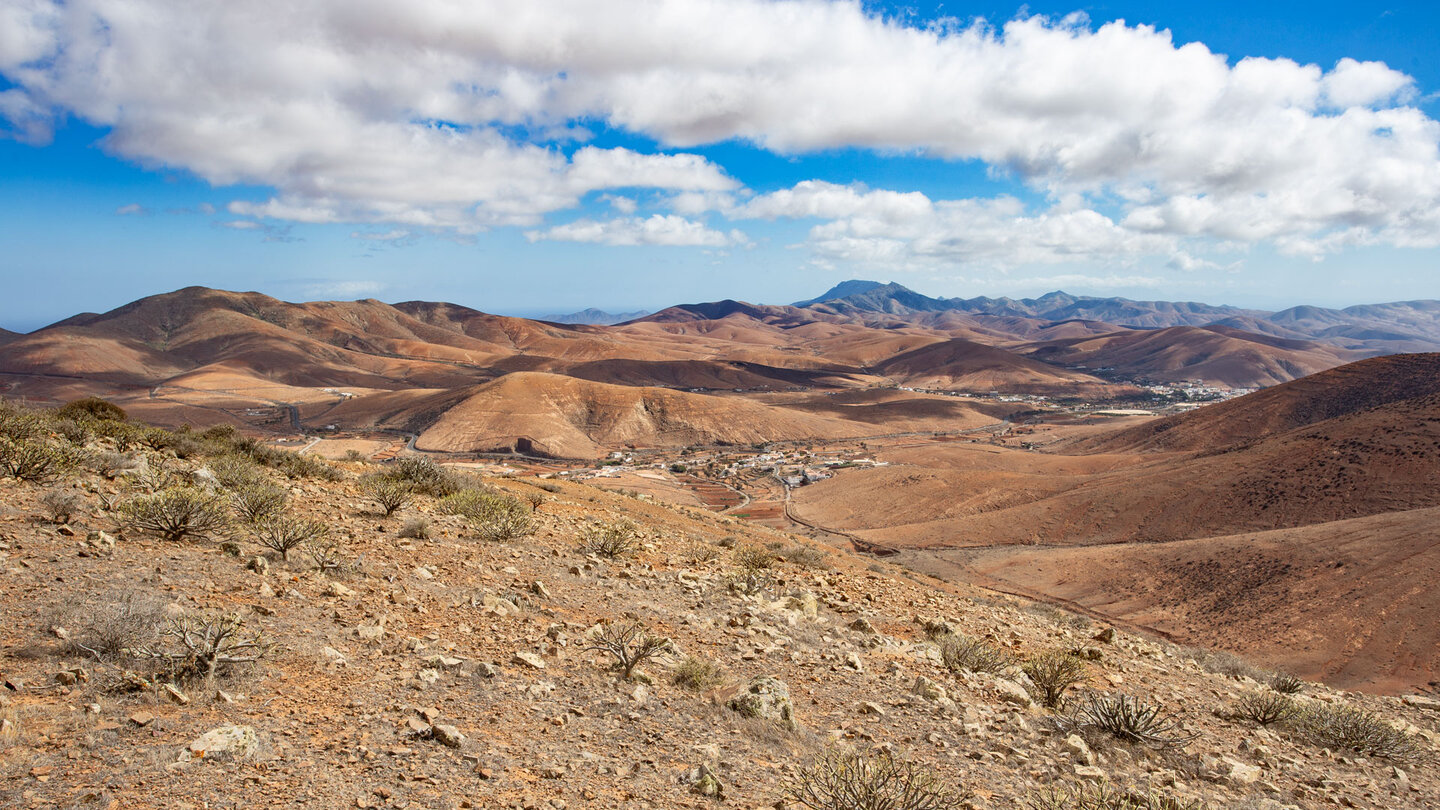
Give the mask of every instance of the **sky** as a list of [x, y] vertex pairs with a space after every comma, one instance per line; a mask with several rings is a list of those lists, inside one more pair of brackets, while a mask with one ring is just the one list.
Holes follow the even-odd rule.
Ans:
[[623, 312], [726, 297], [773, 304], [808, 298], [847, 278], [892, 280], [933, 296], [1028, 296], [1059, 289], [1075, 294], [1220, 303], [1267, 309], [1440, 297], [1440, 12], [1433, 3], [860, 3], [817, 0], [249, 0], [0, 0], [0, 327], [19, 331], [189, 285], [259, 291], [285, 299], [445, 300], [496, 313], [536, 316], [594, 307]]

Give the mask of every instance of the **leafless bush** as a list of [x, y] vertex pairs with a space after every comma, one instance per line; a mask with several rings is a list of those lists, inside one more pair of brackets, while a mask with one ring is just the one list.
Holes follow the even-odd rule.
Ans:
[[1068, 730], [1094, 730], [1106, 733], [1121, 740], [1157, 747], [1169, 747], [1183, 745], [1196, 739], [1198, 734], [1186, 734], [1177, 719], [1165, 712], [1160, 705], [1129, 695], [1094, 694], [1078, 704], [1069, 717], [1061, 722]]
[[112, 479], [121, 472], [135, 469], [140, 466], [140, 460], [130, 453], [113, 451], [104, 451], [96, 454], [92, 457], [93, 469], [107, 479]]
[[1377, 715], [1355, 707], [1316, 703], [1298, 712], [1288, 724], [1298, 736], [1322, 747], [1354, 751], [1367, 756], [1400, 761], [1411, 761], [1421, 753], [1421, 746], [1413, 736], [1395, 727]]
[[276, 514], [263, 519], [252, 526], [252, 534], [256, 543], [281, 554], [282, 560], [288, 560], [288, 553], [304, 544], [323, 541], [329, 535], [329, 528], [323, 522], [282, 514]]
[[240, 483], [233, 488], [229, 496], [233, 507], [243, 522], [253, 525], [258, 525], [281, 514], [287, 506], [288, 496], [283, 489], [260, 481]]
[[134, 656], [159, 662], [171, 676], [178, 678], [203, 677], [209, 679], [235, 666], [255, 664], [269, 652], [269, 646], [260, 634], [246, 631], [244, 620], [235, 614], [194, 614], [173, 619], [160, 631], [160, 644], [141, 645], [131, 650]]
[[188, 537], [203, 538], [230, 525], [229, 518], [219, 499], [192, 488], [170, 488], [151, 495], [142, 495], [119, 506], [122, 520], [126, 526], [172, 541], [179, 541]]
[[966, 797], [943, 784], [932, 768], [900, 759], [882, 751], [872, 756], [851, 752], [829, 752], [819, 757], [786, 785], [786, 799], [811, 810], [949, 810], [966, 807]]
[[45, 493], [41, 499], [41, 504], [46, 511], [47, 516], [53, 523], [62, 524], [69, 523], [74, 514], [83, 509], [84, 501], [77, 492], [62, 490], [52, 490]]
[[1298, 694], [1303, 690], [1304, 682], [1296, 676], [1283, 672], [1276, 672], [1269, 680], [1269, 686], [1276, 692], [1283, 695], [1293, 695]]
[[306, 542], [304, 549], [318, 571], [325, 573], [352, 573], [358, 569], [358, 564], [346, 560], [341, 546], [334, 540], [327, 537], [321, 537]]
[[707, 689], [720, 684], [723, 680], [723, 671], [719, 665], [709, 660], [692, 656], [686, 656], [672, 674], [672, 683], [695, 692], [701, 692]]
[[361, 479], [360, 486], [366, 496], [377, 502], [386, 517], [389, 517], [409, 502], [415, 491], [414, 486], [411, 482], [381, 474], [372, 474]]
[[63, 621], [70, 629], [70, 646], [75, 651], [102, 661], [116, 660], [124, 656], [124, 651], [146, 643], [154, 638], [163, 620], [163, 605], [159, 599], [131, 591], [123, 591], [87, 599], [67, 614]]
[[431, 538], [431, 521], [427, 518], [415, 518], [406, 522], [397, 533], [399, 537], [403, 538], [420, 539], [422, 540]]
[[544, 494], [540, 492], [526, 492], [523, 497], [526, 502], [531, 506], [532, 511], [537, 511], [547, 500]]
[[729, 586], [732, 591], [742, 594], [749, 595], [759, 594], [772, 587], [775, 579], [773, 570], [767, 566], [742, 566], [733, 570], [729, 578]]
[[1001, 671], [1014, 663], [1013, 658], [1005, 651], [985, 641], [961, 635], [948, 635], [940, 640], [939, 646], [942, 662], [953, 672], [967, 671], [992, 673]]
[[642, 663], [672, 649], [672, 642], [667, 638], [652, 635], [638, 622], [619, 624], [606, 622], [584, 648], [588, 651], [602, 651], [614, 657], [624, 679], [630, 679], [635, 668]]
[[1203, 810], [1207, 806], [1203, 801], [1187, 799], [1166, 793], [1146, 792], [1118, 787], [1102, 782], [1073, 784], [1068, 786], [1052, 785], [1032, 791], [1024, 800], [1025, 810]]
[[1271, 691], [1255, 691], [1242, 696], [1237, 700], [1235, 712], [1236, 716], [1264, 726], [1269, 726], [1289, 719], [1297, 713], [1298, 707], [1293, 699], [1287, 695]]
[[1057, 650], [1045, 653], [1023, 664], [1022, 669], [1033, 685], [1032, 691], [1036, 699], [1046, 707], [1055, 708], [1062, 704], [1067, 690], [1073, 686], [1083, 683], [1087, 678], [1087, 669], [1082, 661], [1066, 652]]
[[638, 552], [639, 548], [638, 528], [635, 523], [626, 518], [612, 523], [586, 526], [577, 544], [581, 553], [613, 559], [630, 556]]

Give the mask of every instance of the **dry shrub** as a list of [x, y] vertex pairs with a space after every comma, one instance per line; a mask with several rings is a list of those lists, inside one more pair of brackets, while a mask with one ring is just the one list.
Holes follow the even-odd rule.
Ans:
[[280, 488], [260, 481], [240, 483], [234, 487], [230, 494], [231, 504], [243, 522], [257, 526], [280, 515], [285, 510], [289, 495]]
[[686, 656], [672, 673], [672, 683], [695, 692], [702, 692], [723, 682], [723, 670], [719, 665], [709, 660], [693, 656]]
[[798, 545], [798, 544], [781, 549], [779, 553], [782, 558], [791, 563], [803, 568], [822, 569], [829, 567], [828, 560], [829, 554], [823, 550], [812, 546]]
[[1129, 695], [1113, 695], [1095, 694], [1082, 701], [1062, 724], [1069, 729], [1078, 731], [1091, 730], [1103, 732], [1123, 741], [1158, 747], [1169, 747], [1183, 745], [1196, 739], [1198, 735], [1185, 733], [1177, 719], [1165, 712], [1160, 705]]
[[639, 549], [638, 528], [634, 522], [627, 519], [623, 519], [617, 522], [586, 526], [578, 543], [578, 548], [582, 553], [612, 559], [634, 555]]
[[65, 477], [80, 464], [84, 454], [67, 444], [47, 441], [42, 439], [15, 439], [0, 434], [0, 472], [15, 479], [41, 483], [46, 483]]
[[1262, 726], [1269, 726], [1289, 719], [1297, 713], [1298, 707], [1294, 700], [1287, 695], [1271, 691], [1257, 691], [1243, 695], [1236, 703], [1235, 715], [1242, 719], [1248, 720]]
[[195, 489], [175, 487], [150, 495], [142, 495], [120, 506], [122, 521], [128, 527], [172, 541], [179, 541], [188, 537], [203, 538], [230, 525], [229, 518], [219, 499]]
[[69, 523], [72, 517], [83, 508], [84, 502], [80, 495], [76, 492], [63, 490], [52, 490], [42, 495], [41, 504], [44, 508], [47, 516], [53, 523], [62, 524]]
[[870, 756], [859, 753], [832, 751], [821, 756], [790, 781], [785, 790], [786, 799], [811, 810], [955, 810], [967, 806], [967, 797], [942, 783], [933, 768], [904, 760], [882, 751]]
[[409, 520], [403, 525], [397, 533], [398, 537], [424, 540], [431, 538], [431, 521], [427, 518], [422, 517]]
[[161, 630], [159, 643], [139, 646], [129, 651], [137, 657], [159, 662], [169, 676], [179, 679], [203, 677], [208, 679], [238, 666], [255, 664], [265, 656], [270, 648], [259, 633], [247, 631], [244, 620], [236, 614], [204, 613], [183, 616], [172, 620]]
[[65, 617], [64, 622], [70, 629], [70, 648], [75, 652], [103, 661], [112, 661], [125, 657], [125, 651], [143, 645], [155, 637], [164, 617], [163, 604], [158, 598], [126, 590], [87, 599]]
[[629, 680], [637, 666], [672, 649], [673, 645], [670, 639], [650, 634], [643, 625], [638, 622], [623, 624], [605, 622], [584, 648], [588, 651], [602, 651], [614, 657], [624, 679]]
[[1007, 652], [985, 641], [961, 635], [950, 635], [941, 638], [939, 646], [942, 662], [953, 672], [965, 671], [991, 673], [1000, 672], [1015, 662]]
[[1349, 750], [1368, 756], [1399, 761], [1408, 761], [1421, 754], [1421, 746], [1413, 736], [1395, 727], [1374, 713], [1354, 707], [1316, 703], [1298, 712], [1288, 723], [1295, 735], [1325, 748]]
[[1087, 678], [1087, 671], [1084, 662], [1064, 651], [1056, 650], [1042, 654], [1022, 665], [1022, 669], [1033, 685], [1032, 692], [1035, 698], [1043, 705], [1050, 708], [1056, 708], [1062, 704], [1067, 690], [1084, 682]]
[[1104, 782], [1071, 784], [1067, 786], [1053, 785], [1032, 791], [1024, 800], [1025, 810], [1204, 810], [1207, 806], [1203, 801], [1187, 799], [1169, 794], [1122, 788]]
[[442, 497], [458, 492], [466, 487], [466, 482], [463, 477], [445, 468], [428, 458], [419, 456], [405, 456], [396, 461], [381, 474], [392, 479], [410, 484], [413, 491], [420, 494]]
[[329, 534], [329, 529], [323, 522], [282, 514], [277, 514], [265, 518], [253, 525], [252, 536], [257, 544], [281, 554], [282, 560], [288, 560], [288, 553], [304, 544], [322, 542]]
[[383, 474], [372, 474], [361, 479], [360, 488], [366, 496], [377, 503], [386, 517], [390, 516], [408, 503], [414, 492], [414, 486], [411, 482]]
[[1303, 690], [1304, 682], [1296, 676], [1283, 672], [1277, 672], [1269, 679], [1269, 686], [1276, 692], [1283, 695], [1293, 695], [1298, 694]]
[[733, 561], [738, 568], [747, 569], [769, 569], [774, 566], [776, 559], [774, 552], [760, 547], [747, 545], [736, 547], [732, 553]]

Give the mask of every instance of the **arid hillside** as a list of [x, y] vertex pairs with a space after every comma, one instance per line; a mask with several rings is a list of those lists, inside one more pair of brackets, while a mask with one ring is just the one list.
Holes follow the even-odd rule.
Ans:
[[0, 415], [0, 460], [13, 463], [22, 447], [60, 461], [40, 474], [20, 466], [0, 482], [0, 805], [150, 808], [298, 805], [317, 807], [804, 807], [793, 799], [822, 786], [825, 762], [850, 763], [840, 794], [865, 767], [889, 766], [935, 807], [1034, 810], [1133, 795], [1185, 810], [1427, 807], [1440, 802], [1440, 698], [1347, 692], [1023, 599], [915, 575], [897, 566], [726, 517], [543, 477], [474, 477], [414, 457], [387, 465], [338, 463], [266, 448], [228, 430], [171, 434], [75, 412], [53, 421], [7, 408]]

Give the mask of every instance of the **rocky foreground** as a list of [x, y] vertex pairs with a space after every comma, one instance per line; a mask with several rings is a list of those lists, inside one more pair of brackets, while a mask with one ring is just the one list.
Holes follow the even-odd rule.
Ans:
[[[0, 805], [7, 807], [488, 807], [555, 808], [802, 807], [791, 799], [816, 757], [844, 751], [918, 765], [959, 808], [1440, 807], [1440, 702], [1426, 696], [1386, 698], [1306, 684], [1282, 700], [1271, 677], [1238, 661], [1120, 632], [1051, 608], [918, 577], [902, 569], [720, 516], [609, 493], [581, 484], [535, 479], [452, 480], [484, 497], [436, 497], [404, 481], [397, 509], [386, 518], [375, 466], [354, 462], [326, 470], [248, 465], [232, 436], [206, 449], [110, 436], [72, 432], [23, 439], [74, 450], [80, 466], [40, 481], [0, 480]], [[146, 528], [139, 505], [166, 492], [185, 492], [225, 508], [229, 516], [203, 531], [169, 540]], [[1380, 743], [1355, 749], [1328, 745], [1313, 719], [1347, 710], [1375, 725]], [[1124, 694], [1158, 711], [1156, 723], [1127, 738], [1095, 718]], [[246, 521], [235, 509], [239, 492], [281, 491], [284, 511]], [[281, 517], [308, 535], [283, 555], [256, 542], [276, 537]], [[1043, 666], [1073, 668], [1076, 684], [1046, 695]], [[1282, 707], [1270, 725], [1256, 723], [1259, 703]], [[1102, 796], [1107, 804], [1079, 804], [1075, 795]]]

